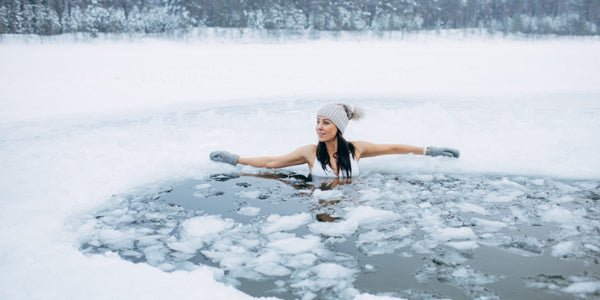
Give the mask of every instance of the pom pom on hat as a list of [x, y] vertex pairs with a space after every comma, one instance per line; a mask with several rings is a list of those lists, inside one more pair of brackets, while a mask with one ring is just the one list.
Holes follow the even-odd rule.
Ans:
[[354, 107], [352, 115], [351, 120], [357, 120], [363, 117], [364, 115], [364, 111], [361, 107], [355, 106]]

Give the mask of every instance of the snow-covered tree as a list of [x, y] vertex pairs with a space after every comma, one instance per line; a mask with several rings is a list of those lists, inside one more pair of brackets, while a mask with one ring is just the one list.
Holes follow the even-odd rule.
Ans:
[[0, 34], [6, 33], [10, 33], [8, 10], [6, 7], [2, 6], [1, 8], [0, 6]]
[[599, 34], [600, 20], [600, 0], [595, 0], [0, 0], [0, 33], [18, 33], [55, 34], [67, 32], [88, 32], [93, 34], [103, 32], [165, 32], [185, 30], [192, 26], [279, 29], [349, 30], [390, 30], [411, 31], [425, 29], [456, 28], [484, 28], [494, 32], [515, 32], [531, 34]]

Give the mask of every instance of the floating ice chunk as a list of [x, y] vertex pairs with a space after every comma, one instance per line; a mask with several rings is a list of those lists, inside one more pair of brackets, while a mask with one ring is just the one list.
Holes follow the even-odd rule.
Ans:
[[465, 278], [469, 276], [469, 271], [467, 268], [463, 267], [458, 267], [452, 274], [452, 276], [456, 277]]
[[412, 243], [412, 239], [403, 239], [413, 231], [409, 228], [403, 227], [393, 231], [381, 232], [376, 230], [372, 230], [365, 233], [360, 234], [356, 242], [355, 243], [360, 250], [368, 256], [394, 252], [396, 249], [408, 246]]
[[303, 238], [294, 237], [273, 241], [268, 243], [266, 246], [280, 253], [287, 254], [298, 254], [306, 252], [310, 252], [312, 250], [318, 249], [321, 244], [320, 242], [320, 238], [316, 236], [307, 236]]
[[584, 246], [585, 248], [595, 252], [600, 252], [600, 248], [594, 245], [590, 244], [585, 244]]
[[530, 236], [525, 237], [513, 237], [511, 241], [507, 243], [501, 245], [501, 247], [521, 255], [526, 256], [538, 255], [543, 254], [544, 244], [535, 238]]
[[563, 292], [576, 294], [580, 294], [595, 293], [596, 291], [600, 291], [600, 282], [596, 281], [593, 281], [589, 282], [577, 282], [570, 285], [562, 290]]
[[261, 194], [261, 191], [241, 191], [243, 192], [238, 192], [237, 195], [242, 198], [254, 199], [258, 199]]
[[375, 242], [381, 240], [385, 238], [385, 234], [376, 230], [371, 230], [371, 231], [361, 234], [360, 235], [358, 239], [359, 244], [360, 243], [366, 243]]
[[449, 246], [459, 250], [469, 250], [478, 248], [480, 246], [474, 241], [460, 241], [458, 242], [447, 242], [446, 244]]
[[166, 249], [161, 245], [155, 245], [144, 248], [143, 252], [146, 259], [150, 265], [158, 265], [164, 261], [165, 259]]
[[284, 276], [288, 275], [292, 272], [287, 268], [278, 264], [272, 263], [265, 263], [267, 264], [262, 264], [256, 267], [255, 270], [260, 273], [264, 275], [271, 276]]
[[158, 264], [158, 268], [166, 272], [170, 272], [176, 269], [177, 268], [173, 265], [168, 263], [163, 263], [159, 265]]
[[141, 236], [136, 240], [138, 241], [137, 246], [139, 247], [150, 246], [155, 245], [161, 243], [159, 240], [165, 237], [162, 235], [148, 235], [146, 236]]
[[200, 184], [195, 186], [195, 189], [201, 190], [206, 189], [211, 187], [211, 184], [206, 183], [204, 184]]
[[529, 181], [534, 185], [539, 186], [543, 186], [545, 184], [545, 180], [543, 179], [537, 179]]
[[576, 246], [574, 242], [572, 241], [565, 241], [557, 244], [553, 246], [551, 254], [556, 257], [562, 257], [566, 256], [574, 251]]
[[492, 181], [491, 180], [490, 185], [503, 188], [509, 188], [526, 189], [521, 185], [513, 181], [512, 181], [506, 177], [503, 177], [502, 180], [496, 181]]
[[360, 194], [362, 194], [361, 200], [366, 201], [370, 201], [378, 199], [381, 195], [381, 192], [379, 188], [372, 188], [368, 189], [359, 191]]
[[524, 194], [522, 191], [513, 191], [505, 193], [497, 192], [498, 191], [494, 191], [490, 193], [484, 198], [485, 203], [486, 202], [492, 202], [497, 203], [510, 202], [514, 200], [518, 197]]
[[267, 219], [265, 224], [262, 229], [263, 233], [267, 234], [280, 231], [287, 231], [295, 229], [311, 221], [311, 216], [307, 213], [300, 213], [295, 215], [285, 216], [281, 216], [277, 214], [270, 215]]
[[254, 216], [258, 215], [261, 209], [256, 207], [243, 207], [238, 210], [238, 214], [248, 216]]
[[458, 239], [465, 239], [470, 240], [477, 239], [477, 236], [470, 227], [460, 227], [458, 228], [442, 228], [437, 230], [432, 233], [432, 237], [436, 240], [441, 241], [448, 241]]
[[[234, 253], [230, 252], [221, 257], [216, 256], [212, 258], [220, 259], [219, 263], [222, 268], [230, 270], [235, 270], [240, 269], [245, 267], [248, 262], [252, 260], [252, 255], [247, 253]], [[202, 252], [204, 254], [210, 254], [207, 252]]]
[[428, 239], [426, 240], [421, 240], [416, 242], [412, 244], [412, 249], [416, 252], [422, 254], [426, 254], [431, 252], [431, 250], [437, 247], [439, 243], [434, 240]]
[[353, 275], [355, 271], [344, 267], [334, 263], [323, 263], [313, 268], [316, 272], [318, 277], [322, 279], [328, 279], [330, 280], [347, 278]]
[[359, 206], [359, 207], [348, 209], [349, 211], [343, 221], [328, 223], [314, 223], [309, 225], [309, 227], [312, 232], [329, 235], [348, 235], [354, 233], [359, 226], [368, 224], [379, 223], [396, 219], [398, 215], [390, 211], [376, 209], [366, 206]]
[[522, 222], [527, 222], [529, 221], [529, 217], [527, 211], [523, 209], [519, 208], [515, 206], [512, 206], [508, 208], [512, 214], [511, 219], [519, 220]]
[[467, 262], [467, 257], [466, 257], [458, 252], [454, 251], [446, 251], [441, 253], [440, 253], [433, 256], [432, 259], [435, 263], [437, 265], [441, 265], [451, 267], [456, 267], [463, 264]]
[[136, 236], [130, 232], [124, 232], [111, 229], [101, 229], [98, 235], [99, 240], [103, 243], [110, 245], [114, 249], [129, 249], [133, 248], [133, 244]]
[[419, 207], [424, 208], [428, 208], [432, 207], [432, 204], [428, 202], [422, 202], [424, 203], [420, 203], [419, 206]]
[[195, 253], [198, 249], [202, 247], [203, 243], [203, 241], [199, 240], [190, 240], [192, 241], [172, 242], [168, 243], [167, 246], [171, 249], [178, 251], [180, 251], [186, 253]]
[[247, 248], [249, 248], [256, 247], [260, 245], [260, 241], [256, 239], [241, 239], [236, 241], [243, 246]]
[[542, 214], [542, 220], [546, 222], [553, 222], [564, 223], [570, 221], [573, 217], [572, 213], [568, 210], [564, 208], [556, 206], [555, 206], [550, 209]]
[[401, 300], [406, 298], [399, 298], [390, 296], [380, 295], [382, 296], [377, 295], [373, 295], [364, 293], [362, 294], [360, 294], [355, 297], [354, 300]]
[[460, 266], [450, 274], [455, 280], [464, 282], [466, 283], [480, 285], [492, 283], [496, 281], [502, 277], [499, 276], [486, 274], [479, 271], [471, 268], [467, 266]]
[[486, 209], [481, 206], [467, 202], [457, 203], [456, 207], [463, 212], [471, 212], [486, 215], [488, 214], [486, 210]]
[[558, 203], [562, 203], [573, 202], [575, 200], [573, 196], [569, 195], [564, 195], [558, 198], [554, 198], [553, 201], [553, 202]]
[[562, 191], [568, 193], [570, 193], [578, 191], [578, 188], [574, 187], [570, 185], [559, 182], [554, 182], [554, 185]]
[[375, 270], [375, 266], [374, 266], [370, 264], [366, 264], [364, 267], [364, 269], [368, 271], [372, 271]]
[[493, 221], [479, 218], [472, 218], [472, 220], [475, 224], [477, 229], [482, 231], [485, 232], [495, 232], [500, 230], [506, 227], [507, 226], [505, 223], [497, 221]]
[[218, 233], [224, 230], [229, 229], [234, 225], [233, 221], [230, 219], [223, 220], [223, 219], [217, 216], [207, 215], [209, 216], [201, 216], [192, 218], [187, 220], [183, 222], [183, 232], [186, 236], [191, 237], [203, 237], [213, 235]]
[[143, 256], [143, 254], [137, 251], [132, 250], [128, 250], [120, 253], [121, 256], [127, 257], [131, 257], [138, 258]]
[[123, 215], [115, 222], [118, 223], [129, 223], [135, 221], [135, 218], [133, 216], [129, 215]]
[[278, 263], [282, 261], [282, 256], [274, 251], [269, 250], [265, 253], [261, 255], [254, 260], [255, 263], [260, 264]]
[[412, 174], [406, 178], [425, 182], [429, 182], [433, 180], [434, 178], [434, 176], [429, 174]]
[[428, 232], [432, 232], [438, 228], [439, 228], [444, 226], [444, 222], [440, 217], [439, 213], [434, 213], [429, 210], [426, 210], [422, 212], [422, 216], [421, 217], [418, 221], [419, 225], [421, 225], [422, 229]]
[[151, 213], [147, 213], [144, 215], [146, 219], [151, 220], [163, 220], [167, 219], [168, 215], [164, 213], [160, 212], [149, 212]]
[[[311, 291], [316, 291], [325, 289], [329, 289], [336, 292], [340, 299], [353, 299], [358, 293], [358, 291], [352, 287], [353, 278], [356, 271], [334, 263], [323, 263], [296, 274], [298, 281], [294, 282], [291, 287], [302, 290], [304, 295], [311, 293]], [[309, 299], [316, 297], [313, 293]]]
[[376, 223], [390, 220], [394, 219], [399, 216], [393, 212], [384, 210], [375, 209], [371, 207], [367, 206], [360, 206], [349, 210], [346, 216], [347, 220], [359, 223], [360, 224]]
[[193, 253], [198, 249], [202, 247], [203, 243], [211, 240], [217, 236], [221, 232], [231, 228], [234, 226], [234, 222], [229, 219], [224, 220], [216, 216], [198, 216], [184, 221], [182, 225], [181, 240], [176, 242], [170, 242], [168, 245], [169, 248], [187, 253]]
[[313, 197], [324, 200], [335, 200], [340, 198], [344, 194], [340, 191], [338, 190], [326, 190], [324, 191], [320, 189], [315, 189], [313, 192]]
[[315, 254], [311, 253], [303, 253], [290, 257], [288, 257], [286, 262], [285, 265], [292, 268], [305, 268], [314, 265], [314, 264], [317, 260], [317, 256]]

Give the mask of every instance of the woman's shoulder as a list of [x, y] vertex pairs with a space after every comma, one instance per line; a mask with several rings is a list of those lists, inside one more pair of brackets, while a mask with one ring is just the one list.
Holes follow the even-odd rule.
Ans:
[[308, 144], [310, 145], [305, 145], [298, 148], [293, 152], [301, 155], [304, 157], [308, 158], [315, 155], [317, 147], [317, 145], [316, 145]]
[[355, 152], [355, 156], [357, 159], [357, 160], [361, 158], [366, 149], [368, 149], [370, 145], [374, 145], [372, 143], [364, 141], [351, 141], [350, 143], [354, 146]]
[[306, 160], [309, 166], [309, 169], [312, 170], [313, 165], [316, 158], [316, 155], [317, 145], [309, 144], [310, 145], [305, 145], [297, 149], [296, 151], [300, 152], [300, 153]]
[[364, 141], [351, 141], [350, 143], [358, 150], [362, 150], [370, 145], [372, 145], [372, 143]]
[[305, 145], [299, 148], [298, 148], [297, 152], [298, 151], [309, 154], [310, 153], [315, 153], [317, 148], [317, 145], [313, 144], [307, 144], [309, 145]]

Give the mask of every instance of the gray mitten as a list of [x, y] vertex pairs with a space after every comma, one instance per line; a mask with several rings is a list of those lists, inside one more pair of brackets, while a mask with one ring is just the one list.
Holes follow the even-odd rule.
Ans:
[[427, 155], [432, 156], [444, 156], [448, 157], [459, 158], [460, 155], [460, 151], [456, 149], [443, 147], [435, 147], [432, 146], [428, 147], [429, 151], [428, 151]]
[[233, 154], [226, 151], [212, 151], [209, 156], [212, 161], [226, 163], [232, 165], [237, 165], [237, 161], [239, 157], [239, 155]]

